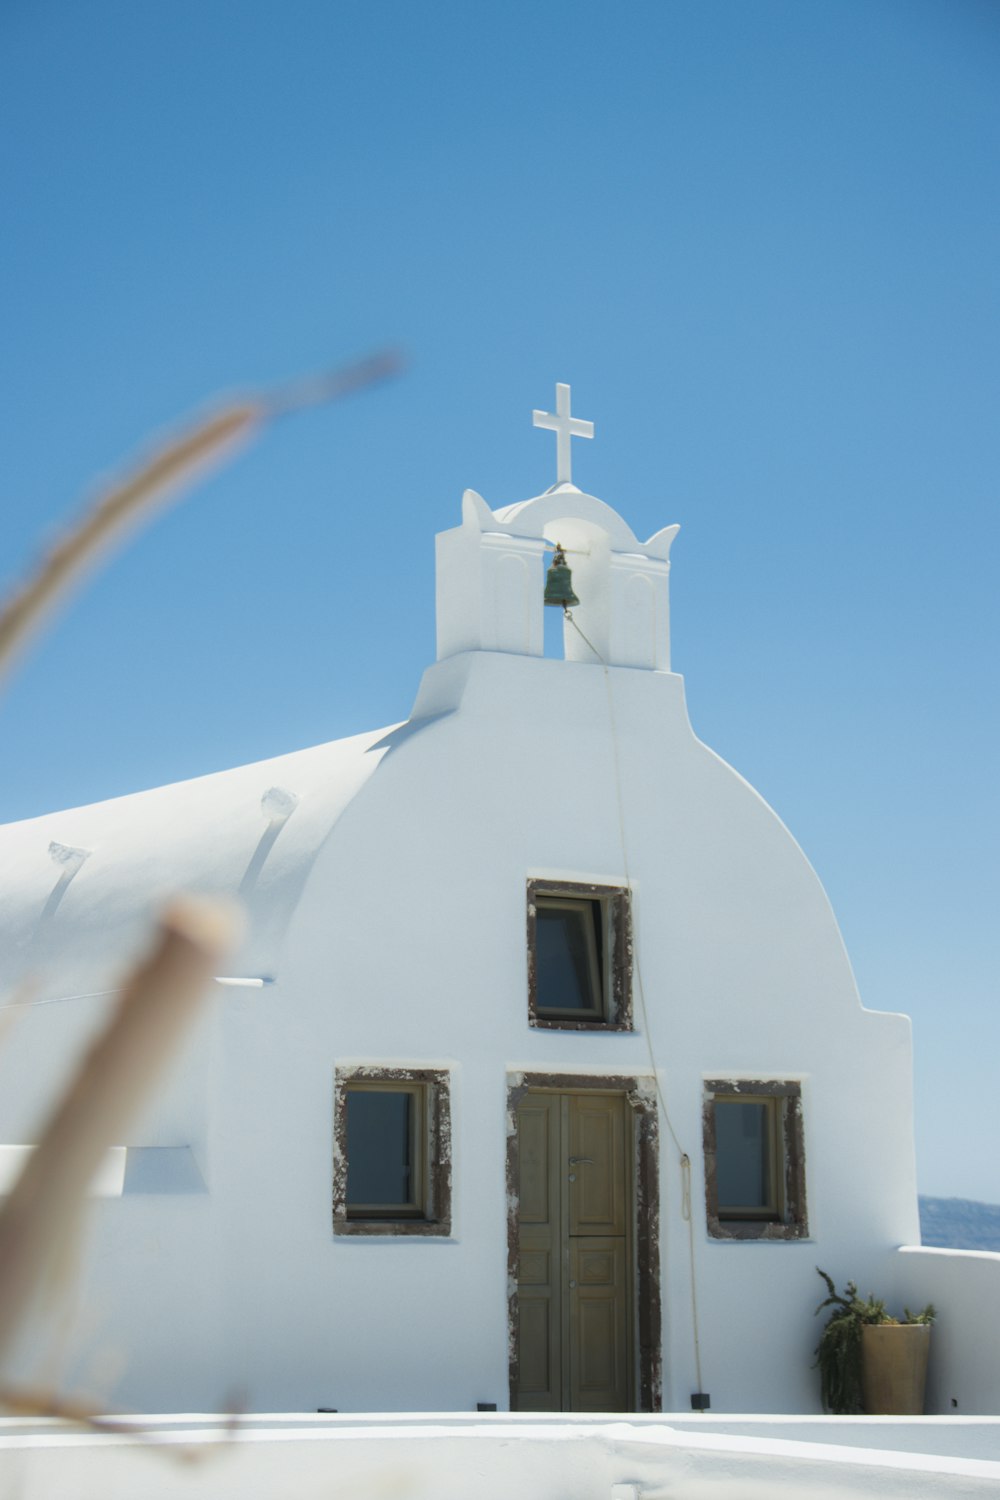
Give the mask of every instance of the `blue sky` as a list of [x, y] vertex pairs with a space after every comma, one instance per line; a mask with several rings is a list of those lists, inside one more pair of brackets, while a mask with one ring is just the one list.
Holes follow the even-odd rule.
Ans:
[[674, 667], [685, 674], [694, 730], [763, 792], [801, 842], [831, 894], [867, 1005], [914, 1016], [921, 1189], [1000, 1201], [996, 750], [1000, 192], [1000, 8], [986, 0], [703, 0], [623, 5], [392, 3], [8, 0], [0, 12], [0, 382], [0, 576], [11, 582], [99, 479], [214, 393], [258, 388], [395, 343], [409, 351], [407, 375], [375, 393], [288, 420], [120, 555], [37, 646], [0, 703], [0, 818], [13, 819], [267, 756], [404, 718], [433, 649], [433, 533], [455, 523], [466, 485], [497, 506], [536, 494], [554, 480], [554, 441], [529, 423], [563, 380], [598, 436], [576, 446], [574, 478], [620, 510], [641, 536], [678, 520], [672, 577]]

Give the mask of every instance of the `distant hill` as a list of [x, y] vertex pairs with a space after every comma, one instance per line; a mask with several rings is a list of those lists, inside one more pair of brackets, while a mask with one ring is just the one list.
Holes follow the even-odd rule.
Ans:
[[1000, 1206], [956, 1198], [919, 1197], [919, 1206], [922, 1240], [924, 1246], [1000, 1252]]

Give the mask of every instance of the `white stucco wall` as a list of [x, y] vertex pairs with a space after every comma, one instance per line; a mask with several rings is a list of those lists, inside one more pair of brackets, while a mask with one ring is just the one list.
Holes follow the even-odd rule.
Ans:
[[[650, 1044], [641, 1027], [629, 1035], [531, 1031], [527, 1024], [524, 937], [526, 875], [614, 882], [625, 880], [606, 677], [600, 668], [477, 652], [432, 668], [417, 706], [441, 715], [389, 753], [317, 860], [292, 926], [281, 990], [258, 1001], [262, 1071], [275, 1066], [269, 1032], [280, 1006], [298, 1057], [294, 1104], [277, 1126], [310, 1191], [298, 1195], [286, 1178], [287, 1210], [311, 1246], [308, 1275], [331, 1296], [299, 1310], [297, 1370], [284, 1402], [355, 1407], [406, 1405], [430, 1368], [443, 1407], [507, 1400], [503, 1095], [508, 1071], [648, 1074]], [[692, 736], [677, 677], [616, 669], [611, 675], [637, 944], [655, 1055], [676, 1132], [693, 1162], [703, 1381], [720, 1409], [810, 1410], [817, 1404], [810, 1354], [816, 1338], [817, 1263], [877, 1277], [895, 1245], [916, 1235], [907, 1021], [862, 1012], [834, 920], [820, 885], [792, 838], [752, 790]], [[329, 1115], [333, 1064], [364, 1061], [452, 1067], [455, 1150], [455, 1227], [451, 1241], [343, 1242], [317, 1234], [329, 1172]], [[702, 1079], [725, 1074], [802, 1079], [812, 1243], [711, 1243], [705, 1234], [701, 1140]], [[663, 1284], [666, 1339], [664, 1404], [683, 1408], [696, 1384], [692, 1355], [687, 1225], [680, 1218], [680, 1171], [663, 1133]], [[361, 1358], [376, 1317], [391, 1334], [392, 1360]], [[270, 1331], [246, 1326], [241, 1334], [258, 1364]], [[263, 1275], [274, 1244], [242, 1249]], [[229, 1134], [236, 1151], [255, 1121], [245, 1114]]]

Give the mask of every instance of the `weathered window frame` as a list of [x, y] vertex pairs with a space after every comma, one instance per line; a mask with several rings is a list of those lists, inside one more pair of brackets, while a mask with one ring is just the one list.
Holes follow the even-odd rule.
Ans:
[[[725, 1240], [796, 1240], [808, 1238], [804, 1142], [800, 1083], [796, 1080], [710, 1079], [704, 1084], [703, 1125], [707, 1227], [710, 1237]], [[775, 1200], [773, 1207], [757, 1209], [734, 1209], [718, 1204], [717, 1163], [718, 1150], [715, 1111], [716, 1100], [738, 1100], [769, 1105]]]
[[[334, 1097], [333, 1230], [335, 1235], [448, 1237], [451, 1233], [452, 1200], [450, 1077], [447, 1070], [403, 1067], [361, 1065], [336, 1068]], [[414, 1202], [399, 1206], [367, 1205], [347, 1207], [348, 1146], [348, 1098], [352, 1092], [397, 1092], [409, 1094], [413, 1101], [411, 1127], [415, 1134], [415, 1163]]]
[[[527, 882], [527, 937], [528, 1019], [530, 1027], [568, 1031], [633, 1031], [632, 978], [633, 944], [630, 892], [626, 887], [530, 877]], [[577, 903], [599, 909], [602, 938], [601, 971], [601, 1005], [599, 1014], [586, 1016], [545, 1007], [539, 1000], [537, 964], [537, 910], [539, 898]]]

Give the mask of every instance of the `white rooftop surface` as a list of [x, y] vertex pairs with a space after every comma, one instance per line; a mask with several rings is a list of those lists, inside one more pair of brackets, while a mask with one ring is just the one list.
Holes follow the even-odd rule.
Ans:
[[132, 1417], [137, 1436], [54, 1430], [50, 1420], [0, 1422], [0, 1471], [24, 1498], [72, 1495], [75, 1500], [121, 1500], [211, 1496], [213, 1500], [327, 1500], [330, 1494], [432, 1500], [555, 1500], [638, 1500], [677, 1496], [687, 1500], [773, 1500], [774, 1496], [878, 1497], [923, 1500], [927, 1497], [995, 1497], [1000, 1491], [1000, 1419], [686, 1417], [674, 1414], [620, 1418], [513, 1414], [356, 1416], [260, 1415], [247, 1418], [231, 1433], [220, 1416]]

